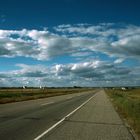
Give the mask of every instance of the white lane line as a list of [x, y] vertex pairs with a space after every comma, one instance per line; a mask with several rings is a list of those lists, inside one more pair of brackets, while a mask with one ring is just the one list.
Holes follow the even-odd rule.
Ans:
[[40, 139], [49, 132], [61, 123], [68, 117], [70, 116], [78, 110], [87, 103], [94, 97], [98, 94], [97, 93], [95, 94], [87, 100], [74, 110], [67, 115], [59, 121], [52, 126], [41, 134], [35, 138], [33, 139], [35, 140], [39, 140]]
[[53, 102], [47, 102], [49, 103], [44, 103], [40, 105], [42, 106], [48, 105], [53, 103], [55, 102]]

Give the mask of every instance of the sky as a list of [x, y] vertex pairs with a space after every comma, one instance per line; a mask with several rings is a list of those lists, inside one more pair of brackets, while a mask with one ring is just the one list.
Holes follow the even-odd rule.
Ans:
[[19, 0], [1, 0], [0, 3], [0, 87], [35, 86], [61, 87], [80, 86], [102, 87], [103, 86], [140, 86], [140, 15], [139, 17], [140, 9], [140, 0]]

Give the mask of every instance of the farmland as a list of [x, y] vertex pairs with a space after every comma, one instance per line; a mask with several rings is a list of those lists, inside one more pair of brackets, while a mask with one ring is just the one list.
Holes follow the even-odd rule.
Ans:
[[62, 95], [76, 93], [87, 91], [94, 90], [90, 88], [47, 88], [43, 89], [35, 88], [29, 88], [25, 89], [19, 88], [8, 88], [6, 89], [0, 89], [0, 104], [14, 102], [20, 101], [31, 100], [40, 98], [44, 98], [49, 97]]

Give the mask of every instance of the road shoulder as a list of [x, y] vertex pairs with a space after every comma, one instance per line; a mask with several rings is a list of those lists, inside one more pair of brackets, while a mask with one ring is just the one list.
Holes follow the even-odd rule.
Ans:
[[49, 133], [41, 139], [54, 140], [94, 140], [133, 140], [133, 138], [131, 134], [126, 127], [115, 110], [104, 91], [99, 91], [96, 96], [74, 114], [70, 117], [66, 119], [63, 123], [54, 129]]

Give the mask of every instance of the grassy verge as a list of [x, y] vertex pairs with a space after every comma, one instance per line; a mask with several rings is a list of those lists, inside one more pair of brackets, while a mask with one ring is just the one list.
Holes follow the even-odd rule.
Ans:
[[140, 140], [140, 89], [129, 89], [125, 91], [123, 91], [120, 89], [106, 89], [106, 93], [108, 94], [112, 101], [115, 106], [116, 109], [117, 107], [117, 111], [121, 114], [120, 115], [126, 119], [128, 123], [135, 131], [138, 135], [138, 136]]
[[29, 100], [41, 98], [44, 98], [48, 97], [57, 96], [67, 94], [69, 94], [83, 92], [92, 90], [94, 89], [84, 88], [60, 88], [56, 89], [54, 88], [50, 88], [48, 89], [0, 89], [0, 104], [8, 103], [13, 102]]

